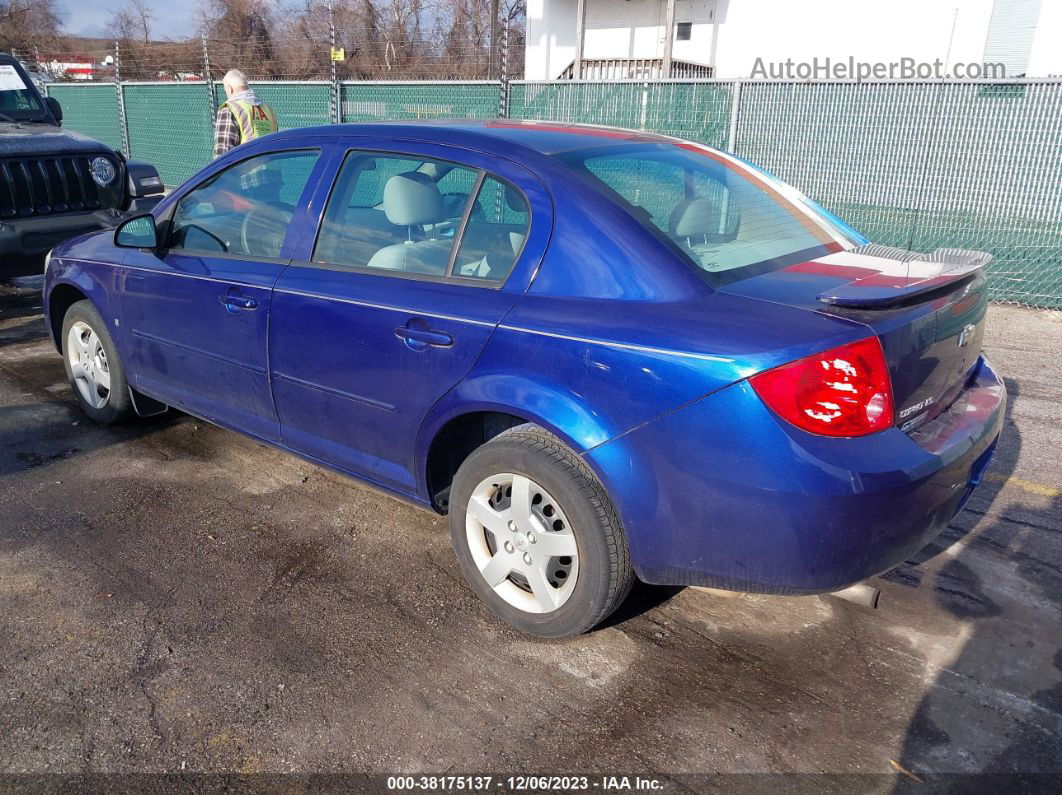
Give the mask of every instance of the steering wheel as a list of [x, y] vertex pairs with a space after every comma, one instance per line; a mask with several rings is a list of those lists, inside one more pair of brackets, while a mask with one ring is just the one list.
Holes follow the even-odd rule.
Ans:
[[288, 226], [294, 214], [294, 206], [283, 204], [258, 204], [245, 215], [241, 225], [240, 236], [243, 253], [272, 258], [278, 256]]

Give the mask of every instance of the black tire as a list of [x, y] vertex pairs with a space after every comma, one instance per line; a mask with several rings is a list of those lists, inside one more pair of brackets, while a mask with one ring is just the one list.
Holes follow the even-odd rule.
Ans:
[[[103, 319], [89, 300], [81, 300], [71, 305], [63, 319], [61, 342], [64, 365], [68, 381], [80, 407], [91, 419], [100, 424], [117, 424], [127, 421], [135, 414], [126, 377], [116, 349]], [[104, 404], [98, 408], [87, 402], [75, 380], [68, 352], [68, 345], [71, 328], [78, 322], [84, 323], [95, 333], [106, 356], [106, 367], [110, 377], [110, 388]]]
[[[506, 431], [474, 450], [461, 465], [452, 483], [449, 516], [451, 536], [460, 569], [467, 582], [496, 615], [523, 632], [536, 636], [554, 638], [582, 634], [602, 622], [624, 601], [634, 581], [627, 543], [618, 515], [604, 488], [583, 461], [557, 438], [538, 426], [522, 425]], [[511, 473], [528, 477], [551, 495], [568, 519], [577, 544], [579, 569], [573, 590], [565, 602], [551, 612], [541, 613], [526, 612], [503, 599], [483, 578], [470, 550], [466, 526], [466, 510], [474, 490], [482, 481], [500, 473]]]

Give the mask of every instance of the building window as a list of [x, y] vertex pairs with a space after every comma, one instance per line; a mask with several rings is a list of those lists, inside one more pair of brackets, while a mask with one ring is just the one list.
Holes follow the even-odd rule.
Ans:
[[692, 22], [678, 22], [676, 26], [676, 41], [689, 41], [691, 38]]

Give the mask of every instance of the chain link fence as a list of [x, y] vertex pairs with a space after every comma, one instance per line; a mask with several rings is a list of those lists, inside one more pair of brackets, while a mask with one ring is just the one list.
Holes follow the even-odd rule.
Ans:
[[1062, 309], [1062, 82], [938, 83], [789, 84], [742, 83], [734, 147], [735, 152], [795, 185], [874, 241], [922, 252], [950, 246], [987, 251], [995, 256], [989, 267], [991, 293], [994, 300]]
[[[433, 118], [491, 118], [507, 111], [510, 117], [598, 124], [655, 131], [728, 149], [788, 181], [873, 240], [922, 252], [945, 246], [992, 252], [990, 287], [994, 300], [1062, 310], [1062, 81], [831, 83], [791, 83], [732, 81], [502, 81], [325, 82], [253, 82], [257, 94], [276, 109], [282, 129], [328, 123], [337, 117], [344, 122]], [[130, 157], [155, 163], [167, 185], [177, 185], [210, 161], [212, 145], [212, 101], [208, 83], [121, 83]], [[63, 104], [67, 126], [122, 149], [122, 117], [115, 84], [50, 84], [47, 90]]]
[[496, 81], [469, 81], [465, 82], [350, 82], [341, 84], [341, 118], [344, 123], [378, 121], [393, 119], [459, 118], [470, 119], [494, 118], [498, 116], [500, 83]]

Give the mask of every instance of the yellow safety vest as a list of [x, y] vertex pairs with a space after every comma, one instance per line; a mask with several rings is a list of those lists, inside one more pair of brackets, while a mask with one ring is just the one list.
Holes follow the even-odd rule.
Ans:
[[263, 103], [257, 105], [247, 100], [235, 100], [229, 99], [221, 106], [229, 108], [237, 124], [240, 134], [240, 144], [244, 143], [258, 137], [277, 131], [278, 127], [275, 113], [271, 107]]

